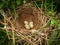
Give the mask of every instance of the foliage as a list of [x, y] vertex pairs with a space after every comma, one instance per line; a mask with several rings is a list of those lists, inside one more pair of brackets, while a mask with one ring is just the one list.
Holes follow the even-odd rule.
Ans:
[[8, 45], [8, 40], [9, 42], [7, 35], [6, 36], [6, 31], [1, 29], [0, 30], [0, 45]]
[[0, 9], [7, 7], [11, 8], [16, 7], [22, 4], [23, 2], [23, 0], [0, 0]]
[[16, 15], [17, 15], [16, 12], [16, 8], [21, 5], [23, 4], [23, 0], [0, 0], [0, 9], [5, 9], [3, 10], [12, 9], [15, 14]]
[[60, 36], [59, 38], [60, 34], [59, 36], [60, 30], [60, 29], [56, 30], [55, 29], [52, 33], [51, 31], [51, 34], [48, 40], [48, 45], [60, 45], [60, 42], [59, 44], [60, 40]]

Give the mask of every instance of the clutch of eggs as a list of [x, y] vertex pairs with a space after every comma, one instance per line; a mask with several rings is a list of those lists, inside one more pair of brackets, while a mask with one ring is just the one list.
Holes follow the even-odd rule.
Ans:
[[33, 22], [32, 21], [28, 22], [29, 21], [24, 21], [24, 25], [26, 29], [30, 29], [34, 27]]

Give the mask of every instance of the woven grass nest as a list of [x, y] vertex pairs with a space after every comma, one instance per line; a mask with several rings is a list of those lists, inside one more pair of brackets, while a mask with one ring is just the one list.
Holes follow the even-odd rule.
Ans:
[[[46, 24], [49, 19], [47, 18], [49, 17], [44, 16], [42, 9], [39, 10], [38, 8], [34, 7], [23, 7], [17, 10], [18, 16], [17, 21], [16, 19], [16, 24], [17, 28], [21, 30], [22, 31], [23, 30], [26, 34], [27, 34], [28, 31], [29, 34], [29, 31], [31, 34], [31, 30], [39, 30], [40, 28], [41, 27]], [[25, 25], [24, 22], [24, 21], [33, 22], [33, 26], [34, 24], [33, 28], [30, 29], [26, 29], [24, 25]], [[26, 33], [25, 30], [26, 32], [27, 30], [27, 32]]]
[[[8, 11], [9, 13], [6, 14], [6, 13], [5, 13], [1, 11], [1, 13], [3, 15], [4, 18], [4, 23], [5, 25], [4, 25], [5, 26], [4, 29], [6, 29], [7, 32], [7, 34], [9, 38], [9, 33], [12, 34], [14, 36], [12, 39], [14, 40], [14, 37], [17, 38], [18, 41], [17, 42], [25, 43], [26, 45], [39, 45], [40, 43], [41, 45], [46, 44], [48, 42], [46, 40], [47, 38], [45, 34], [45, 33], [39, 32], [39, 30], [42, 30], [42, 29], [39, 28], [43, 27], [48, 22], [49, 18], [45, 16], [42, 9], [38, 9], [38, 8], [33, 6], [32, 7], [29, 7], [28, 6], [27, 7], [25, 6], [25, 7], [23, 6], [22, 7], [19, 7], [19, 9], [17, 9], [17, 14], [18, 14], [18, 17], [17, 18], [15, 17], [14, 13], [11, 12], [11, 11]], [[27, 21], [29, 23], [29, 22], [33, 22], [33, 27], [28, 29], [25, 27], [24, 21], [26, 22]], [[49, 30], [49, 27], [45, 28], [43, 30]], [[14, 36], [15, 33], [17, 36]], [[10, 15], [8, 16], [8, 14]], [[43, 42], [45, 42], [43, 43]], [[6, 25], [7, 24], [7, 25]], [[11, 36], [10, 36], [11, 37]], [[22, 44], [23, 45], [23, 44]]]

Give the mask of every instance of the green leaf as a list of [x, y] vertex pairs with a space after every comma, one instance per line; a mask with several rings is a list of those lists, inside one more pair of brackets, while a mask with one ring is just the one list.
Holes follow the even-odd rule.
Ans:
[[16, 1], [18, 6], [19, 5], [21, 4], [21, 1], [19, 0]]
[[49, 25], [53, 26], [58, 23], [57, 22], [55, 19], [51, 19], [51, 24]]
[[60, 30], [60, 24], [59, 22], [58, 27]]
[[17, 5], [21, 5], [23, 1], [24, 0], [18, 0], [16, 1]]
[[49, 45], [59, 45], [60, 43], [60, 38], [57, 37], [60, 35], [58, 35], [60, 31], [58, 28], [57, 30], [56, 30], [52, 32], [51, 33], [49, 37], [48, 44]]
[[2, 9], [4, 5], [5, 4], [0, 2], [0, 9]]

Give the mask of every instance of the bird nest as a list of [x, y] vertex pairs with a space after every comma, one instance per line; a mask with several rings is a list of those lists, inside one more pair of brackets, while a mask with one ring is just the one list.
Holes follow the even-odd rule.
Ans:
[[[46, 28], [41, 28], [44, 27], [47, 23], [49, 21], [49, 18], [44, 15], [43, 10], [39, 8], [39, 9], [37, 7], [25, 7], [24, 6], [17, 9], [16, 13], [19, 15], [17, 17], [14, 15], [14, 13], [12, 13], [12, 11], [8, 10], [8, 12], [5, 13], [6, 12], [0, 11], [3, 16], [4, 17], [3, 22], [1, 21], [0, 23], [2, 23], [4, 25], [4, 28], [3, 29], [6, 29], [7, 32], [7, 34], [9, 38], [12, 38], [14, 40], [14, 39], [19, 40], [15, 42], [21, 42], [22, 43], [22, 45], [25, 43], [26, 45], [38, 45], [40, 44], [43, 45], [43, 42], [45, 42], [44, 44], [46, 44], [47, 42], [46, 40], [47, 40], [46, 33], [45, 33], [46, 32], [45, 30], [49, 30], [49, 27]], [[11, 34], [13, 35], [11, 36]], [[26, 26], [26, 25], [28, 25]], [[42, 30], [42, 31], [41, 30]], [[44, 30], [44, 31], [43, 31]], [[44, 31], [45, 31], [45, 32]], [[14, 42], [14, 41], [13, 42]]]
[[[20, 29], [21, 32], [23, 30], [26, 34], [27, 32], [24, 31], [28, 31], [29, 34], [30, 31], [30, 34], [32, 29], [33, 31], [36, 30], [38, 31], [41, 27], [47, 23], [49, 19], [48, 20], [48, 16], [47, 18], [43, 13], [42, 9], [39, 10], [38, 8], [34, 7], [23, 7], [17, 10], [18, 18], [16, 20], [16, 25], [18, 29]], [[29, 24], [33, 26], [31, 28], [27, 27], [27, 29], [25, 25], [25, 23], [29, 23], [27, 24], [26, 25], [30, 25]], [[30, 24], [31, 21], [33, 24]]]

